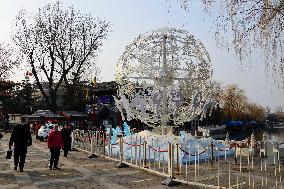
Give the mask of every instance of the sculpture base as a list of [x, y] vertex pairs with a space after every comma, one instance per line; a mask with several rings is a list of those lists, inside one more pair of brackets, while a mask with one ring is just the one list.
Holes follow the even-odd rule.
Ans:
[[180, 182], [173, 180], [173, 178], [168, 178], [162, 182], [162, 185], [171, 186], [175, 186], [181, 184]]
[[115, 167], [120, 168], [128, 168], [130, 166], [124, 163], [120, 162], [116, 165], [115, 166]]
[[92, 154], [87, 157], [89, 158], [97, 158], [99, 157], [95, 154]]

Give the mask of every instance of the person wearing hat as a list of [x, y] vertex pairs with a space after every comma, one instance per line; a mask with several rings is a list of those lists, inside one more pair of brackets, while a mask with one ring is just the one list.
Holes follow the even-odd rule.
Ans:
[[64, 146], [64, 145], [61, 133], [59, 130], [58, 125], [56, 125], [52, 128], [54, 129], [49, 133], [48, 138], [48, 148], [49, 148], [51, 153], [50, 164], [49, 169], [60, 170], [60, 168], [58, 168], [58, 164], [60, 153], [60, 149], [62, 148], [63, 150]]

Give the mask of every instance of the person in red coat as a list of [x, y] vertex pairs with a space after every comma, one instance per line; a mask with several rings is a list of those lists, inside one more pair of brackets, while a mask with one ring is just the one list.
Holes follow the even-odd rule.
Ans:
[[65, 147], [64, 146], [64, 145], [61, 133], [59, 130], [57, 125], [55, 125], [52, 131], [49, 133], [48, 138], [48, 148], [50, 149], [51, 155], [50, 164], [49, 168], [52, 169], [58, 170], [61, 168], [58, 168], [58, 164], [60, 153], [60, 149]]

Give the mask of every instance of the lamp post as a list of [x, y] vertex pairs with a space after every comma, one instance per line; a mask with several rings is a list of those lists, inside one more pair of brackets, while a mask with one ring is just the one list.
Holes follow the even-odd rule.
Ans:
[[[93, 126], [95, 126], [96, 112], [96, 101], [95, 92], [93, 95], [93, 117], [92, 118]], [[96, 76], [95, 78], [94, 76], [92, 85], [93, 89], [93, 93], [95, 91], [96, 85]]]
[[[92, 130], [95, 125], [95, 121], [96, 107], [96, 99], [94, 91], [96, 87], [96, 77], [94, 77], [93, 80], [92, 85], [92, 89], [93, 93], [92, 95], [91, 102], [93, 106], [93, 110], [91, 116], [92, 114], [92, 126], [91, 128]], [[92, 132], [93, 134], [92, 134], [91, 145], [91, 155], [87, 157], [92, 158], [97, 158], [98, 156], [99, 155], [94, 154], [92, 149], [93, 149], [94, 146], [93, 141], [94, 138], [93, 135], [94, 133], [95, 134], [97, 138], [96, 132]], [[96, 142], [95, 145], [101, 145], [101, 144]], [[97, 148], [99, 147], [97, 146], [96, 146]], [[102, 147], [105, 148], [105, 146]]]

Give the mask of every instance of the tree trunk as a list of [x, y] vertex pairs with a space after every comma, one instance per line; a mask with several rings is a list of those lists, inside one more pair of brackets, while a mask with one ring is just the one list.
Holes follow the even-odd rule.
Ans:
[[56, 112], [58, 109], [57, 102], [56, 104], [57, 100], [57, 93], [53, 91], [51, 92], [50, 93], [50, 111], [54, 112], [52, 113], [56, 113]]

